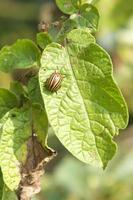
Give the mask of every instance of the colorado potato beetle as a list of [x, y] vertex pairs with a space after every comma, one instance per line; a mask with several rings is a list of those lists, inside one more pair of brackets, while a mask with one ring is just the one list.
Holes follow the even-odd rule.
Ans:
[[55, 72], [50, 75], [50, 76], [46, 81], [46, 86], [49, 91], [53, 92], [57, 92], [61, 86], [62, 80], [63, 80], [63, 76], [59, 73], [55, 71]]

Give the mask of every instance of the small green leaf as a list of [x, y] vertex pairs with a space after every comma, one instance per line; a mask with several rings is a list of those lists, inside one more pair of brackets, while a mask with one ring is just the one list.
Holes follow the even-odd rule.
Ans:
[[[126, 127], [128, 120], [127, 108], [124, 100], [117, 86], [112, 77], [112, 64], [109, 56], [101, 47], [93, 42], [95, 41], [87, 30], [82, 30], [80, 33], [78, 29], [68, 34], [67, 40], [67, 44], [65, 48], [58, 44], [54, 43], [46, 47], [43, 53], [41, 61], [41, 66], [39, 74], [40, 84], [41, 90], [49, 121], [55, 133], [64, 146], [75, 156], [82, 161], [92, 165], [105, 168], [108, 162], [112, 158], [116, 151], [116, 145], [113, 140], [113, 137], [118, 134], [118, 130]], [[60, 89], [55, 94], [48, 91], [44, 84], [47, 78], [56, 70], [62, 74], [64, 78]], [[76, 36], [81, 38], [78, 43]]]
[[68, 33], [77, 27], [77, 26], [76, 22], [72, 19], [71, 20], [70, 18], [66, 20], [63, 24], [59, 32], [58, 32], [56, 41], [60, 43], [64, 42], [63, 41], [66, 37]]
[[19, 159], [21, 162], [21, 157], [15, 157], [17, 156], [17, 152], [21, 147], [28, 139], [31, 135], [32, 132], [31, 129], [30, 113], [27, 107], [25, 108], [17, 109], [13, 109], [6, 114], [1, 120], [2, 126], [0, 131], [1, 131], [0, 151], [0, 164], [3, 176], [4, 181], [11, 191], [16, 190], [21, 179], [20, 170], [20, 164]]
[[46, 113], [44, 109], [43, 110], [41, 106], [36, 104], [35, 106], [35, 103], [32, 107], [32, 118], [33, 122], [34, 130], [37, 136], [38, 140], [42, 145], [45, 148], [43, 149], [47, 149], [48, 148], [47, 143], [47, 139], [48, 125], [48, 121]]
[[97, 8], [92, 5], [88, 4], [85, 4], [81, 6], [79, 13], [76, 13], [70, 16], [70, 19], [74, 21], [75, 21], [76, 25], [76, 28], [83, 28], [87, 27], [91, 29], [92, 31], [96, 31], [98, 27], [99, 17], [99, 13], [97, 9]]
[[4, 114], [10, 110], [11, 109], [18, 106], [18, 100], [17, 98], [13, 93], [6, 89], [2, 88], [0, 88], [0, 118], [2, 118]]
[[69, 33], [67, 39], [68, 43], [73, 41], [75, 44], [80, 45], [82, 44], [82, 46], [87, 46], [91, 44], [91, 43], [95, 43], [95, 39], [91, 34], [88, 28], [84, 29], [79, 29], [78, 32], [80, 34], [77, 34], [77, 29], [74, 30]]
[[27, 103], [28, 98], [28, 94], [26, 89], [28, 89], [24, 87], [26, 86], [24, 86], [20, 83], [16, 81], [12, 82], [11, 81], [10, 87], [10, 91], [11, 91], [16, 94], [16, 95], [18, 99], [18, 100], [19, 103], [17, 104], [21, 107], [26, 101]]
[[43, 49], [45, 49], [46, 46], [52, 42], [52, 40], [48, 34], [47, 32], [41, 32], [37, 34], [37, 44]]
[[16, 43], [9, 47], [10, 46], [2, 48], [0, 52], [0, 71], [7, 72], [12, 72], [14, 69], [19, 68], [29, 68], [35, 66], [39, 66], [40, 53], [38, 49], [34, 43], [31, 40], [25, 39], [21, 40], [18, 40]]
[[78, 11], [78, 2], [80, 1], [76, 0], [56, 0], [56, 3], [59, 8], [63, 13], [68, 14], [72, 14]]

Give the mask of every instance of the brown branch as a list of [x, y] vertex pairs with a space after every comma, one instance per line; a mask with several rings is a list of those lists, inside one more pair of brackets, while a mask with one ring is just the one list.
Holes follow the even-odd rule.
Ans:
[[44, 174], [44, 170], [47, 163], [51, 161], [56, 155], [56, 153], [54, 150], [48, 149], [44, 149], [41, 145], [37, 140], [37, 137], [33, 135], [29, 140], [27, 144], [27, 149], [28, 153], [27, 158], [25, 165], [22, 165], [21, 168], [21, 180], [18, 191], [18, 199], [21, 200], [30, 200], [31, 198], [31, 197], [40, 192], [41, 188], [40, 177]]

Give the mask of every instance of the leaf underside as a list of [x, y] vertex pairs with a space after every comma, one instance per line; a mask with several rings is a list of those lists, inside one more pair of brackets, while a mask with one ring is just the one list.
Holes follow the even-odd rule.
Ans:
[[[2, 171], [4, 182], [8, 187], [11, 191], [16, 190], [21, 179], [20, 170], [20, 162], [18, 161], [25, 162], [26, 158], [26, 142], [31, 135], [30, 114], [27, 108], [25, 108], [19, 109], [15, 108], [10, 111], [6, 113], [4, 117], [1, 120], [0, 133], [1, 137], [0, 144], [0, 166]], [[25, 149], [24, 147], [25, 144]]]
[[[100, 46], [96, 44], [94, 39], [87, 29], [81, 29], [79, 30], [74, 30], [68, 34], [66, 41], [66, 46], [65, 48], [58, 44], [53, 43], [46, 47], [43, 53], [41, 61], [41, 66], [39, 76], [41, 91], [46, 108], [49, 121], [55, 133], [63, 145], [75, 156], [82, 161], [89, 164], [105, 168], [109, 160], [112, 158], [116, 151], [116, 145], [112, 138], [118, 134], [118, 130], [123, 128], [127, 125], [128, 117], [125, 102], [117, 86], [112, 77], [112, 64], [109, 56]], [[45, 83], [48, 77], [55, 71], [60, 72], [64, 78], [61, 87], [56, 93], [52, 93], [45, 88]]]

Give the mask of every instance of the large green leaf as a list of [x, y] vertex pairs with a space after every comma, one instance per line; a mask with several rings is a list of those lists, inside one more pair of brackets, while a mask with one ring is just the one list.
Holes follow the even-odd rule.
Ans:
[[9, 47], [9, 46], [2, 48], [0, 52], [0, 71], [6, 72], [10, 72], [17, 68], [29, 68], [35, 66], [39, 66], [39, 63], [40, 53], [38, 49], [34, 43], [31, 40], [25, 39], [21, 40], [18, 40], [16, 43]]
[[[49, 121], [55, 132], [55, 133], [64, 146], [75, 156], [82, 161], [96, 166], [105, 167], [116, 151], [116, 145], [113, 141], [113, 136], [118, 135], [118, 129], [126, 127], [128, 118], [127, 109], [125, 102], [117, 86], [112, 77], [112, 64], [109, 56], [99, 45], [95, 44], [95, 41], [90, 33], [86, 30], [75, 30], [70, 33], [67, 38], [67, 44], [65, 48], [58, 44], [53, 43], [44, 50], [41, 61], [41, 68], [39, 73], [41, 90], [45, 104]], [[57, 93], [50, 93], [45, 86], [46, 79], [56, 70], [64, 76], [61, 88], [59, 89]], [[81, 39], [77, 42], [77, 38]]]
[[18, 105], [18, 100], [16, 96], [14, 95], [16, 94], [14, 94], [8, 90], [3, 88], [0, 88], [0, 118], [7, 112], [14, 107], [17, 107]]
[[[1, 120], [1, 122], [2, 126], [0, 131], [1, 131], [0, 152], [0, 164], [3, 176], [4, 181], [10, 190], [18, 189], [17, 188], [21, 178], [20, 173], [20, 164], [19, 159], [21, 162], [24, 161], [24, 157], [26, 160], [26, 148], [22, 148], [22, 147], [26, 141], [27, 141], [31, 134], [32, 133], [31, 128], [30, 113], [27, 107], [25, 108], [17, 109], [13, 109], [6, 114]], [[21, 149], [21, 150], [25, 151], [18, 155], [17, 152]]]

